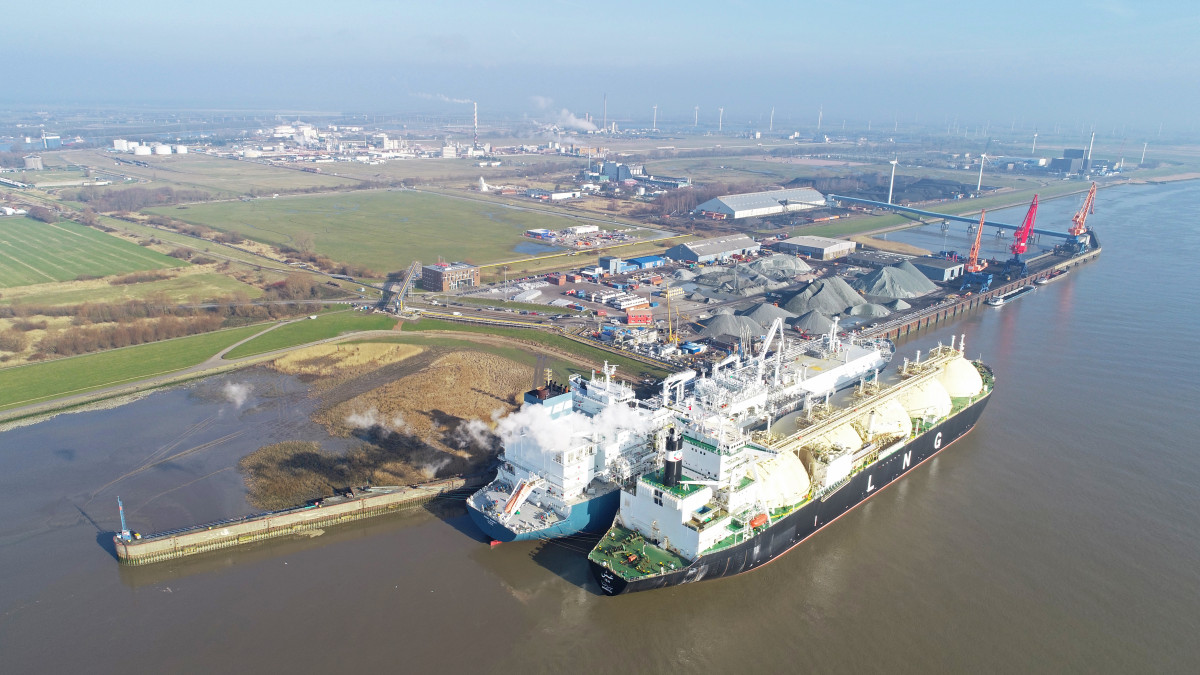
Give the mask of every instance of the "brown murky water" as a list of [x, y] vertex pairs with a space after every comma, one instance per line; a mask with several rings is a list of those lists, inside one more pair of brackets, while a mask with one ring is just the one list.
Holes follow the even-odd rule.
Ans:
[[[1106, 248], [1099, 260], [1003, 309], [987, 308], [900, 346], [904, 354], [965, 331], [970, 353], [983, 355], [999, 376], [996, 394], [977, 430], [949, 450], [772, 565], [740, 577], [618, 598], [600, 597], [583, 563], [587, 542], [486, 546], [456, 503], [329, 531], [315, 538], [285, 541], [140, 569], [120, 569], [105, 544], [117, 523], [115, 496], [121, 494], [136, 529], [162, 529], [249, 512], [235, 460], [260, 444], [324, 432], [309, 425], [298, 383], [273, 376], [228, 375], [188, 389], [163, 392], [117, 409], [64, 416], [0, 434], [0, 661], [3, 672], [333, 672], [338, 670], [521, 672], [799, 672], [1194, 672], [1200, 660], [1200, 496], [1198, 288], [1192, 261], [1200, 252], [1200, 183], [1105, 190], [1093, 220]], [[1043, 204], [1038, 225], [1062, 230], [1076, 203], [1064, 199]], [[241, 407], [222, 395], [226, 381], [253, 385]], [[152, 459], [193, 451], [108, 485]]]

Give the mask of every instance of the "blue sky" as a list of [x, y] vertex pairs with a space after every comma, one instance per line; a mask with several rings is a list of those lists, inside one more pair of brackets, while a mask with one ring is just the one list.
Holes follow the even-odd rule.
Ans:
[[1154, 126], [1161, 122], [1182, 131], [1194, 130], [1200, 85], [1200, 5], [1182, 2], [879, 2], [713, 2], [589, 3], [566, 1], [522, 3], [344, 1], [325, 3], [208, 0], [196, 3], [126, 1], [79, 3], [53, 14], [31, 2], [8, 7], [0, 56], [8, 65], [0, 101], [18, 105], [89, 103], [388, 112], [453, 107], [420, 94], [479, 100], [482, 110], [538, 116], [563, 109], [600, 114], [600, 97], [607, 92], [611, 117], [635, 120], [657, 102], [661, 119], [690, 119], [695, 105], [714, 116], [716, 107], [725, 106], [727, 121], [750, 121], [775, 107], [780, 124], [807, 119], [823, 106], [827, 119], [937, 121], [958, 117], [963, 124], [1079, 124]]

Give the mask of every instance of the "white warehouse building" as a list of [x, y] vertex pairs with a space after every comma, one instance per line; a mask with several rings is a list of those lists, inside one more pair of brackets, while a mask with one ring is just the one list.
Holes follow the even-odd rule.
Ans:
[[735, 219], [776, 215], [789, 212], [819, 208], [825, 205], [825, 196], [813, 188], [794, 188], [789, 189], [731, 195], [713, 198], [697, 206], [693, 213], [717, 219]]

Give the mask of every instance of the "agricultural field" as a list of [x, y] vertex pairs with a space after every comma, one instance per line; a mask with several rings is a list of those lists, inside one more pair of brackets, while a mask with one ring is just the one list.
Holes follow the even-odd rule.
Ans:
[[218, 197], [230, 197], [314, 188], [344, 187], [352, 188], [362, 184], [358, 180], [271, 166], [254, 161], [229, 159], [194, 153], [184, 155], [140, 156], [135, 159], [149, 164], [150, 168], [122, 164], [115, 166], [111, 155], [97, 151], [88, 151], [70, 156], [71, 161], [103, 168], [150, 181], [149, 187], [164, 185], [181, 188], [205, 190]]
[[10, 218], [0, 218], [0, 288], [4, 288], [73, 280], [82, 275], [97, 277], [139, 271], [183, 266], [187, 263], [93, 229], [69, 222], [47, 224], [28, 218]]
[[371, 165], [354, 162], [344, 162], [320, 165], [323, 174], [373, 181], [388, 182], [406, 179], [415, 180], [418, 184], [433, 183], [448, 185], [477, 186], [481, 176], [490, 184], [503, 184], [509, 182], [519, 182], [526, 184], [526, 171], [531, 165], [553, 166], [562, 171], [576, 172], [586, 160], [546, 155], [502, 157], [500, 167], [479, 167], [476, 160], [460, 158], [445, 159], [393, 160], [383, 164]]
[[126, 284], [112, 284], [109, 279], [97, 279], [48, 283], [6, 289], [0, 299], [0, 306], [16, 303], [41, 306], [75, 305], [85, 303], [119, 303], [131, 300], [142, 300], [154, 297], [173, 303], [197, 302], [241, 293], [251, 299], [262, 296], [261, 289], [212, 270], [210, 266], [191, 266], [179, 269], [176, 274], [164, 274], [165, 278]]
[[560, 229], [578, 223], [570, 217], [487, 202], [406, 190], [373, 190], [346, 193], [282, 197], [273, 199], [188, 205], [184, 207], [157, 207], [146, 211], [221, 230], [235, 232], [262, 243], [311, 250], [337, 261], [366, 267], [380, 273], [404, 270], [413, 259], [432, 262], [441, 256], [448, 260], [463, 260], [477, 264], [522, 257], [522, 249], [538, 248], [536, 243], [521, 236], [525, 230], [536, 228]]

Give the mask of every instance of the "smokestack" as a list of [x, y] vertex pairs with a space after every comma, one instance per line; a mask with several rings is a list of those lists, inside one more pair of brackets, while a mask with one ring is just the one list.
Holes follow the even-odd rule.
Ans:
[[679, 484], [682, 473], [682, 451], [681, 446], [682, 440], [678, 433], [678, 429], [672, 428], [667, 444], [663, 484], [668, 487], [673, 487]]
[[606, 129], [606, 131], [608, 127], [607, 122], [607, 97], [606, 92], [603, 96], [603, 109], [602, 128]]

